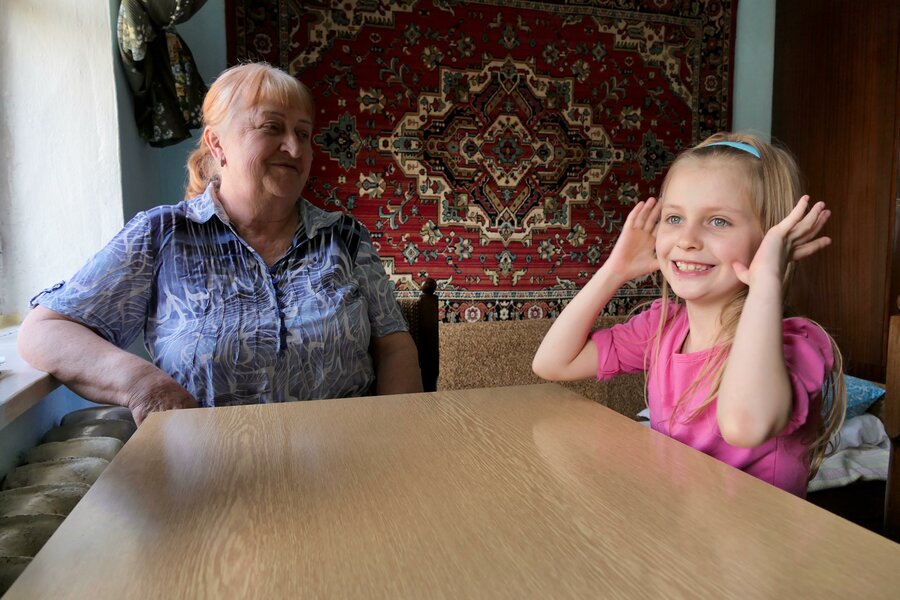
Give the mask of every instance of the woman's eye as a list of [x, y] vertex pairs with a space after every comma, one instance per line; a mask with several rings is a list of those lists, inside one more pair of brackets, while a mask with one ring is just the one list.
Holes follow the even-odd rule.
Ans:
[[274, 122], [267, 122], [262, 125], [263, 130], [272, 132], [273, 131], [280, 131], [280, 125]]
[[711, 219], [710, 223], [715, 227], [720, 228], [729, 226], [730, 222], [723, 218], [717, 217]]
[[682, 218], [676, 215], [668, 215], [664, 220], [665, 224], [675, 225], [680, 223]]

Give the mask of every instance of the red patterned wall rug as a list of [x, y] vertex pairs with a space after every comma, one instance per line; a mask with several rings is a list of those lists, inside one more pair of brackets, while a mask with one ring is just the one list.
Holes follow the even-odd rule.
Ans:
[[[444, 321], [538, 318], [554, 316], [606, 259], [628, 212], [635, 202], [657, 193], [666, 167], [678, 152], [711, 133], [729, 128], [736, 0], [566, 0], [551, 2], [512, 0], [226, 0], [229, 62], [265, 60], [290, 72], [310, 86], [316, 98], [316, 155], [306, 197], [326, 209], [348, 211], [367, 226], [400, 296], [412, 294], [424, 276], [436, 278]], [[658, 291], [649, 277], [620, 289], [606, 310], [620, 314]]]

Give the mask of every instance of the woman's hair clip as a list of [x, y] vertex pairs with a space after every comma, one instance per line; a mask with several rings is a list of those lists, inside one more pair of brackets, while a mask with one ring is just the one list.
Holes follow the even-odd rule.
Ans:
[[708, 144], [707, 146], [721, 146], [719, 145], [729, 146], [740, 150], [750, 154], [759, 159], [760, 155], [759, 151], [752, 145], [746, 143], [731, 141], [719, 141]]

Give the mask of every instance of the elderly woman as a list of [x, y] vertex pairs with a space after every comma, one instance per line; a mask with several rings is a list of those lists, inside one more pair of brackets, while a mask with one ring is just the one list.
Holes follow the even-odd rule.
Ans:
[[[139, 424], [149, 412], [180, 408], [342, 397], [422, 391], [415, 346], [367, 231], [349, 215], [320, 210], [300, 197], [311, 169], [314, 107], [309, 90], [294, 78], [265, 64], [244, 64], [225, 71], [210, 88], [203, 105], [204, 130], [201, 142], [188, 161], [190, 180], [184, 201], [139, 213], [70, 280], [39, 293], [19, 333], [19, 350], [25, 359], [92, 401], [128, 406]], [[125, 350], [142, 331], [152, 364]]]

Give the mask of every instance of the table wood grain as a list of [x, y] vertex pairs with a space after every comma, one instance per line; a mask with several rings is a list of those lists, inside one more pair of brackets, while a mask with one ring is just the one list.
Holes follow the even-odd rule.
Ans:
[[695, 451], [555, 384], [168, 412], [148, 418], [9, 591], [5, 598], [565, 598], [755, 598], [824, 597], [896, 598], [900, 587], [900, 546]]

